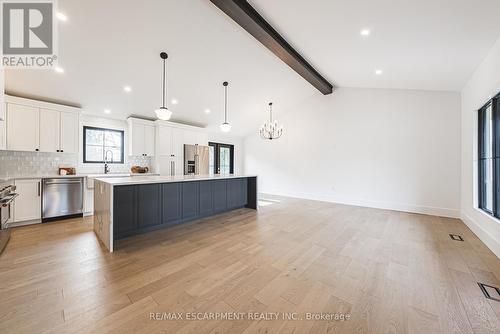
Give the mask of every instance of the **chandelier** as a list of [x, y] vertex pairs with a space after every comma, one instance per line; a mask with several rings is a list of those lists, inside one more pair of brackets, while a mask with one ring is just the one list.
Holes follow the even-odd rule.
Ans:
[[283, 132], [283, 127], [278, 125], [276, 121], [273, 121], [272, 112], [272, 102], [269, 103], [269, 107], [270, 117], [269, 122], [264, 123], [260, 130], [260, 135], [262, 139], [266, 139], [270, 140], [277, 139], [281, 137]]

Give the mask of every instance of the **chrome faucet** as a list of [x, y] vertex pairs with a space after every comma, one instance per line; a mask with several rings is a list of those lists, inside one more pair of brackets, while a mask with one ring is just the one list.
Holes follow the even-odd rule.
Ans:
[[111, 150], [107, 150], [105, 153], [104, 160], [104, 173], [107, 174], [110, 172], [110, 169], [108, 165], [108, 152], [111, 153], [111, 161], [112, 163], [114, 159], [113, 156], [113, 152]]

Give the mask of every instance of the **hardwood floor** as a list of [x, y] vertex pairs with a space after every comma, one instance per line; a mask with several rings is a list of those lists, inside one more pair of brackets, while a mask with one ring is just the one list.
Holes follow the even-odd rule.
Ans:
[[[500, 333], [500, 302], [485, 299], [476, 282], [481, 282], [500, 287], [500, 261], [460, 220], [296, 199], [262, 196], [259, 212], [243, 209], [211, 218], [119, 241], [114, 254], [107, 253], [92, 231], [91, 218], [69, 220], [13, 229], [10, 242], [0, 258], [0, 333], [400, 333]], [[298, 317], [306, 318], [306, 313], [350, 314], [349, 321], [284, 320], [280, 317], [296, 311]], [[187, 312], [197, 312], [201, 316], [246, 313], [240, 320], [186, 320]], [[151, 311], [162, 317], [169, 313], [180, 313], [185, 319], [151, 320]], [[250, 320], [247, 312], [255, 312], [254, 317], [278, 315], [278, 320]], [[449, 233], [462, 235], [464, 242], [450, 240]]]

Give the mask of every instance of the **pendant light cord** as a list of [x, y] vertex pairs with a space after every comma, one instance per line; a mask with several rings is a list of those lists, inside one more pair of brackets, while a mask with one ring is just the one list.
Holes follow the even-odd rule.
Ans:
[[162, 105], [165, 109], [166, 93], [166, 61], [167, 60], [163, 59], [163, 73], [162, 88], [163, 92], [162, 101]]
[[225, 123], [227, 123], [227, 86], [228, 86], [226, 83], [225, 88]]

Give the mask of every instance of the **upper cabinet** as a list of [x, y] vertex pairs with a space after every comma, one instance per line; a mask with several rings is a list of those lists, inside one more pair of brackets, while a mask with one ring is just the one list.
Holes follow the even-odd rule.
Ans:
[[54, 110], [44, 109], [40, 109], [39, 113], [40, 139], [39, 147], [40, 151], [45, 152], [59, 152], [60, 146], [60, 131], [61, 127], [60, 120], [60, 112]]
[[61, 112], [60, 117], [60, 151], [68, 153], [77, 153], [79, 146], [78, 147], [79, 139], [78, 135], [79, 133], [79, 114], [75, 113], [65, 112]]
[[129, 156], [155, 156], [155, 126], [153, 121], [150, 121], [131, 117], [127, 119], [129, 127]]
[[161, 156], [178, 157], [183, 159], [184, 151], [184, 145], [197, 145], [208, 146], [208, 136], [204, 133], [202, 128], [163, 121], [156, 121], [156, 155]]
[[59, 105], [26, 99], [6, 96], [6, 143], [2, 149], [21, 151], [57, 152], [64, 153], [78, 153], [78, 138], [79, 112], [76, 108]]
[[7, 103], [7, 150], [26, 151], [40, 151], [39, 129], [40, 127], [39, 112], [39, 108], [29, 106]]

